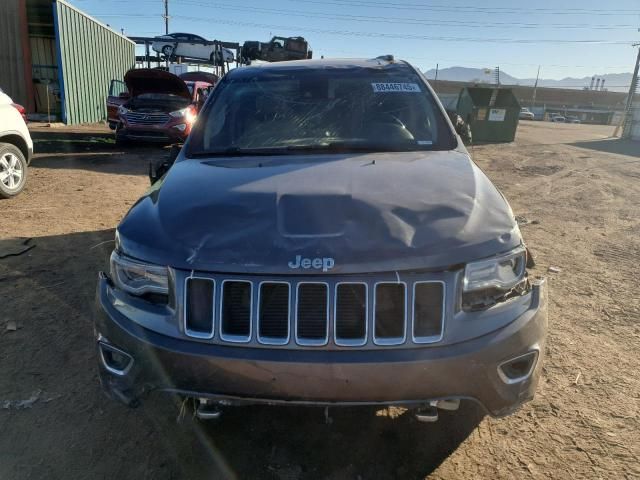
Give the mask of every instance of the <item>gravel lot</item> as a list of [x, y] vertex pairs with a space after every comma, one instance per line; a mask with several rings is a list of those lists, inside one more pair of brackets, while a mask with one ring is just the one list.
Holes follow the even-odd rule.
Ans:
[[[640, 304], [637, 273], [640, 262], [640, 145], [609, 139], [613, 127], [521, 122], [516, 143], [473, 147], [473, 157], [503, 191], [521, 221], [523, 233], [538, 262], [535, 274], [548, 277], [550, 300], [550, 335], [544, 374], [536, 399], [511, 417], [497, 420], [485, 418], [470, 404], [457, 413], [442, 414], [438, 424], [420, 424], [400, 410], [331, 410], [332, 423], [327, 425], [321, 408], [240, 408], [227, 413], [220, 423], [200, 423], [188, 414], [179, 419], [179, 407], [167, 397], [153, 396], [140, 409], [130, 410], [105, 398], [98, 385], [92, 331], [92, 306], [97, 271], [105, 267], [117, 222], [147, 187], [148, 160], [166, 154], [158, 147], [118, 151], [105, 127], [59, 128], [33, 127], [36, 153], [25, 192], [15, 199], [0, 202], [0, 479], [141, 478], [389, 479], [394, 478], [639, 478], [640, 466]], [[2, 256], [35, 246], [20, 256]]]

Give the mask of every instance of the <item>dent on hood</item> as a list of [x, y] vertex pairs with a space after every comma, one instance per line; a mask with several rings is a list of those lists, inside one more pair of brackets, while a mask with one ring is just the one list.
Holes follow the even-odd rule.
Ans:
[[241, 273], [289, 273], [288, 262], [297, 257], [330, 257], [336, 259], [332, 273], [359, 273], [445, 267], [501, 253], [521, 244], [520, 233], [510, 208], [499, 192], [480, 170], [461, 152], [410, 152], [389, 154], [309, 156], [305, 163], [261, 159], [261, 166], [248, 165], [244, 168], [225, 168], [210, 162], [194, 160], [177, 162], [159, 187], [133, 207], [120, 226], [123, 246], [138, 258], [179, 268]]

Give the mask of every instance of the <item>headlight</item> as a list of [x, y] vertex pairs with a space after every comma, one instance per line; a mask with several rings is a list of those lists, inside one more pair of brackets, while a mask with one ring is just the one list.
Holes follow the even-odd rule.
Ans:
[[128, 109], [121, 105], [121, 106], [118, 107], [118, 114], [120, 115], [124, 115], [128, 113]]
[[180, 118], [184, 117], [185, 121], [188, 123], [194, 123], [196, 116], [196, 114], [193, 108], [190, 106], [185, 108], [175, 111], [169, 113], [172, 117], [176, 118]]
[[506, 254], [467, 264], [465, 268], [465, 273], [463, 287], [463, 292], [471, 292], [490, 289], [496, 289], [504, 291], [508, 291], [518, 285], [525, 278], [526, 268], [526, 249], [523, 247], [519, 247]]
[[143, 263], [126, 257], [121, 255], [114, 250], [111, 255], [110, 262], [111, 276], [116, 286], [129, 293], [136, 295], [142, 295], [146, 293], [151, 293], [168, 294], [168, 272], [167, 267]]
[[188, 108], [184, 108], [176, 111], [170, 112], [170, 114], [172, 117], [179, 118], [185, 116], [187, 112]]

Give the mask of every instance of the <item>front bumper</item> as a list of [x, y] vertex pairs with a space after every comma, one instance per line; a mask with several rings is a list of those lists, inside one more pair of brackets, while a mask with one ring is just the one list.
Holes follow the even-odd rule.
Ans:
[[[334, 405], [422, 405], [431, 400], [456, 398], [476, 400], [492, 416], [501, 416], [508, 414], [533, 397], [540, 373], [544, 351], [547, 322], [547, 306], [544, 282], [535, 285], [532, 292], [531, 307], [505, 327], [475, 339], [451, 345], [403, 349], [382, 349], [364, 351], [288, 350], [215, 345], [169, 337], [143, 328], [120, 313], [107, 300], [108, 279], [102, 277], [98, 285], [95, 328], [101, 342], [126, 352], [133, 360], [126, 373], [119, 376], [108, 371], [102, 359], [100, 365], [102, 382], [109, 393], [130, 403], [149, 391], [158, 390], [217, 400], [228, 403], [252, 403]], [[536, 350], [534, 363], [526, 377], [516, 382], [506, 382], [498, 367], [505, 362]]]
[[169, 143], [180, 143], [185, 141], [189, 134], [190, 130], [189, 125], [183, 132], [174, 127], [181, 122], [174, 122], [169, 125], [130, 125], [122, 123], [116, 126], [116, 136], [121, 139], [144, 141], [148, 142]]

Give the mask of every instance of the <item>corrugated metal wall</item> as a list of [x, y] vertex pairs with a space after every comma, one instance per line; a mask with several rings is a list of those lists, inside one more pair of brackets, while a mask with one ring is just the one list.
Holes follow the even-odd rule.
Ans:
[[25, 75], [25, 55], [23, 49], [21, 27], [21, 12], [25, 7], [23, 0], [2, 0], [0, 8], [0, 88], [16, 102], [27, 106], [27, 93]]
[[54, 0], [54, 24], [56, 32], [56, 45], [63, 110], [63, 121], [68, 124], [91, 123], [106, 119], [105, 101], [111, 79], [122, 79], [125, 73], [135, 65], [135, 44], [126, 38], [62, 0]]
[[[31, 50], [32, 66], [32, 77], [34, 82], [35, 112], [43, 114], [50, 112], [55, 119], [60, 114], [61, 106], [59, 99], [59, 89], [58, 82], [59, 76], [58, 67], [56, 63], [55, 42], [55, 37], [35, 36], [30, 36], [29, 41]], [[49, 98], [47, 102], [47, 95]]]
[[56, 62], [55, 44], [55, 40], [50, 38], [36, 37], [29, 37], [32, 56], [32, 61], [33, 77], [58, 82], [58, 74]]

